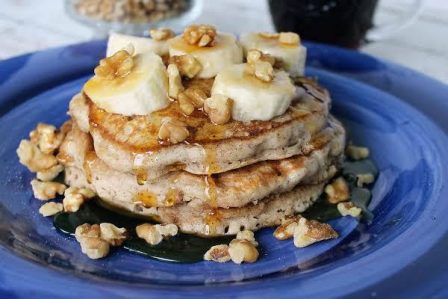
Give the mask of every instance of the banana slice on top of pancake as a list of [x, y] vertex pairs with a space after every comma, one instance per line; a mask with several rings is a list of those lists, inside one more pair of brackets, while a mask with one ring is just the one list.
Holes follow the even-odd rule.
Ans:
[[303, 76], [306, 57], [306, 48], [301, 44], [299, 35], [291, 32], [273, 33], [266, 33], [261, 32], [257, 33], [246, 33], [241, 35], [240, 40], [246, 54], [251, 49], [259, 50], [265, 54], [268, 54], [274, 57], [289, 74], [294, 77], [299, 76]]
[[99, 65], [95, 69], [95, 76], [86, 82], [83, 91], [96, 105], [110, 113], [114, 113], [128, 116], [137, 115], [147, 115], [154, 111], [162, 109], [168, 106], [170, 102], [168, 95], [168, 77], [166, 69], [160, 57], [155, 54], [150, 52], [139, 54], [132, 56], [132, 50], [120, 50], [111, 56], [101, 60]]
[[216, 77], [212, 89], [212, 95], [223, 95], [233, 100], [232, 119], [245, 122], [255, 120], [269, 120], [276, 116], [283, 114], [288, 108], [295, 94], [295, 87], [288, 75], [285, 71], [279, 70], [273, 71], [271, 80], [266, 82], [247, 72], [248, 64], [240, 64], [230, 66], [221, 71]]
[[243, 52], [235, 37], [231, 34], [219, 32], [212, 26], [206, 25], [192, 25], [187, 28], [182, 35], [177, 36], [169, 41], [169, 52], [170, 56], [192, 55], [201, 64], [202, 69], [197, 76], [199, 78], [213, 78], [220, 71], [229, 65], [238, 64], [243, 62]]
[[111, 33], [108, 39], [106, 55], [107, 57], [111, 56], [128, 45], [132, 44], [135, 50], [134, 54], [138, 54], [152, 52], [160, 56], [168, 55], [168, 40], [175, 35], [171, 30], [162, 28], [163, 29], [159, 29], [151, 30], [151, 38], [147, 37], [140, 37], [129, 35], [122, 34], [118, 33]]

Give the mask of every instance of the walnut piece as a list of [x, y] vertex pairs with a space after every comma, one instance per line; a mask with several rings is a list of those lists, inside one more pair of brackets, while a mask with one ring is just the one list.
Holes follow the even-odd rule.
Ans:
[[293, 32], [281, 32], [279, 35], [279, 40], [280, 44], [282, 44], [292, 46], [298, 46], [300, 43], [300, 38], [298, 34]]
[[82, 252], [92, 259], [97, 259], [102, 258], [108, 255], [110, 248], [110, 244], [106, 241], [101, 238], [101, 232], [100, 225], [96, 224], [92, 225], [86, 223], [77, 227], [75, 231], [75, 238], [80, 244]]
[[231, 259], [234, 263], [239, 264], [243, 262], [254, 263], [258, 258], [259, 254], [254, 244], [246, 240], [241, 240], [235, 239], [230, 242], [228, 251]]
[[157, 41], [162, 41], [167, 40], [175, 36], [175, 32], [168, 28], [159, 28], [157, 29], [152, 29], [149, 31], [151, 38]]
[[119, 228], [116, 226], [110, 223], [101, 223], [100, 226], [100, 234], [101, 238], [112, 246], [121, 246], [122, 244], [126, 239], [126, 229], [124, 228]]
[[110, 250], [110, 244], [100, 238], [83, 238], [80, 243], [82, 253], [86, 254], [90, 259], [99, 259], [104, 257], [107, 256]]
[[34, 194], [34, 197], [40, 200], [47, 200], [55, 198], [57, 194], [62, 195], [66, 189], [66, 186], [63, 184], [55, 182], [42, 182], [38, 180], [34, 179], [31, 182], [32, 189]]
[[177, 235], [178, 231], [178, 229], [177, 225], [173, 224], [160, 225], [158, 224], [156, 225], [155, 226], [156, 230], [164, 237], [171, 237]]
[[144, 223], [136, 227], [136, 232], [138, 237], [145, 240], [148, 244], [153, 245], [157, 245], [162, 241], [164, 237], [171, 237], [177, 235], [178, 231], [178, 227], [174, 224], [170, 224], [162, 225], [158, 224], [154, 225], [148, 223]]
[[301, 216], [296, 216], [298, 217], [290, 217], [283, 220], [281, 225], [275, 230], [273, 234], [276, 239], [281, 240], [285, 240], [293, 237], [295, 228], [296, 228], [298, 224], [298, 220], [299, 220]]
[[112, 80], [116, 78], [123, 78], [127, 76], [131, 71], [134, 66], [134, 61], [132, 56], [133, 52], [131, 53], [126, 50], [120, 50], [111, 56], [100, 60], [99, 65], [94, 69], [95, 75], [101, 78], [108, 80]]
[[189, 115], [193, 112], [195, 108], [202, 108], [207, 97], [206, 93], [201, 89], [196, 87], [189, 87], [184, 91], [179, 94], [178, 97], [179, 106], [183, 113], [187, 115]]
[[30, 141], [38, 146], [41, 152], [45, 154], [52, 154], [55, 150], [59, 148], [65, 136], [65, 132], [57, 130], [55, 126], [43, 123], [39, 123], [36, 128], [36, 129], [30, 132]]
[[64, 166], [60, 164], [58, 164], [46, 170], [38, 171], [36, 174], [37, 179], [38, 179], [41, 181], [51, 181], [56, 178], [59, 174], [60, 173], [64, 170]]
[[148, 244], [152, 245], [156, 245], [160, 243], [163, 239], [163, 237], [161, 233], [156, 229], [155, 225], [149, 224], [150, 223], [145, 223], [136, 227], [136, 233], [138, 237], [145, 240]]
[[270, 82], [273, 80], [274, 76], [274, 70], [272, 65], [268, 62], [263, 61], [259, 61], [254, 64], [254, 73], [255, 77], [265, 82]]
[[263, 32], [259, 32], [258, 35], [263, 38], [270, 39], [277, 39], [279, 38], [279, 34], [277, 33]]
[[61, 212], [62, 210], [63, 212], [63, 206], [61, 203], [49, 202], [41, 206], [39, 210], [39, 213], [45, 217], [52, 216]]
[[169, 62], [171, 64], [175, 64], [178, 68], [181, 75], [189, 78], [190, 79], [194, 78], [202, 69], [202, 66], [198, 60], [193, 56], [189, 54], [185, 54], [185, 55], [174, 56], [170, 57]]
[[87, 223], [77, 226], [75, 230], [75, 237], [78, 242], [80, 242], [82, 238], [88, 237], [89, 238], [100, 238], [101, 234], [100, 225], [96, 224], [91, 225]]
[[256, 240], [254, 236], [254, 232], [249, 230], [242, 230], [244, 231], [239, 231], [236, 236], [236, 239], [239, 240], [245, 240], [251, 242], [254, 246], [258, 246], [258, 242]]
[[231, 260], [230, 255], [228, 250], [229, 246], [225, 244], [219, 244], [221, 245], [216, 245], [211, 247], [204, 255], [204, 260], [217, 262], [222, 263], [227, 262]]
[[346, 154], [352, 159], [355, 160], [359, 160], [368, 158], [369, 154], [369, 149], [365, 147], [361, 147], [352, 145], [348, 145], [346, 150]]
[[202, 24], [200, 25], [191, 25], [185, 28], [183, 36], [184, 41], [191, 45], [195, 45], [201, 47], [209, 47], [214, 46], [215, 42], [215, 38], [217, 34], [215, 26], [207, 25]]
[[251, 49], [247, 51], [246, 59], [248, 64], [253, 64], [257, 62], [258, 61], [262, 61], [269, 62], [273, 67], [275, 64], [275, 57], [271, 56], [272, 55], [262, 53], [261, 51], [255, 49]]
[[65, 189], [64, 197], [63, 201], [64, 211], [69, 212], [74, 212], [78, 211], [81, 205], [89, 199], [90, 199], [96, 195], [93, 191], [87, 188], [86, 188], [69, 187], [66, 191]]
[[159, 139], [170, 142], [172, 144], [176, 144], [181, 142], [185, 140], [189, 136], [189, 132], [187, 128], [186, 129], [186, 124], [180, 121], [167, 117], [162, 119], [160, 128], [158, 134]]
[[339, 212], [342, 216], [351, 216], [355, 218], [359, 218], [361, 216], [362, 210], [354, 205], [352, 202], [340, 202], [342, 203], [338, 203], [337, 208]]
[[335, 204], [344, 201], [348, 200], [350, 197], [350, 192], [349, 187], [346, 181], [343, 177], [339, 177], [336, 179], [330, 184], [326, 186], [324, 192], [326, 193], [328, 202]]
[[27, 140], [22, 140], [19, 145], [17, 150], [17, 154], [19, 158], [20, 163], [27, 167], [31, 172], [35, 172], [47, 170], [52, 167], [58, 164], [57, 159], [53, 155], [49, 154], [42, 153], [38, 147], [33, 143]]
[[258, 50], [249, 50], [247, 54], [247, 63], [245, 69], [246, 73], [254, 76], [258, 79], [264, 82], [271, 82], [274, 77], [274, 70], [273, 66], [275, 63], [275, 59], [271, 56], [263, 53]]
[[169, 96], [172, 98], [177, 99], [180, 92], [182, 92], [184, 89], [181, 78], [179, 70], [176, 64], [169, 64], [167, 68], [168, 77], [169, 81]]
[[263, 38], [268, 39], [278, 40], [279, 43], [283, 45], [294, 46], [298, 46], [300, 43], [300, 36], [297, 34], [293, 32], [285, 32], [275, 33], [263, 32], [259, 32], [258, 35], [259, 36]]
[[356, 175], [356, 182], [358, 187], [362, 187], [365, 185], [367, 185], [373, 183], [375, 178], [374, 179], [374, 175], [370, 173], [365, 173], [367, 174], [360, 174]]
[[204, 101], [204, 110], [208, 115], [212, 123], [220, 125], [226, 123], [230, 120], [232, 112], [233, 101], [224, 95], [216, 94], [209, 98]]
[[297, 226], [294, 230], [294, 245], [300, 248], [305, 247], [317, 242], [330, 239], [337, 238], [338, 236], [337, 232], [328, 224], [319, 222], [314, 220], [308, 220], [302, 216], [298, 222]]

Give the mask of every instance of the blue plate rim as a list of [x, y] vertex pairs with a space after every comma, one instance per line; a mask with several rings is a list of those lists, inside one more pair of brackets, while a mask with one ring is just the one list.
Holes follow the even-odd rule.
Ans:
[[[414, 73], [416, 77], [419, 77], [425, 79], [425, 82], [432, 81], [429, 77], [396, 65], [391, 64], [387, 62], [381, 62], [385, 65], [390, 67], [391, 69], [396, 70]], [[264, 285], [264, 288], [288, 287], [288, 285], [284, 285], [288, 282], [284, 278], [280, 278], [277, 282], [275, 278], [268, 282]], [[313, 45], [316, 47], [323, 47], [331, 50], [332, 51], [338, 51], [347, 55], [358, 55], [358, 57], [369, 57], [368, 55], [362, 54], [355, 52], [345, 50], [329, 46], [319, 45]], [[10, 64], [14, 64], [14, 61], [18, 59], [25, 59], [30, 56], [35, 54], [31, 53], [20, 56], [8, 60], [0, 61], [0, 68], [5, 65]], [[441, 147], [448, 144], [446, 137], [447, 131], [448, 131], [447, 127], [441, 127], [434, 124], [434, 126], [440, 130], [439, 135], [445, 134], [445, 139], [439, 140], [438, 142]], [[263, 290], [259, 290], [256, 292], [252, 291], [247, 292], [252, 296], [262, 297], [266, 297], [269, 295]], [[159, 290], [159, 293], [155, 292], [151, 295], [157, 296], [166, 295], [174, 295], [166, 290]], [[230, 296], [234, 295], [237, 296], [241, 290], [237, 290], [236, 293], [232, 294], [230, 292], [222, 293]], [[434, 81], [434, 86], [440, 87], [440, 83]], [[323, 70], [319, 70], [318, 72], [325, 72], [329, 76], [334, 76]], [[445, 235], [448, 228], [446, 228], [441, 232], [441, 236], [444, 232]], [[59, 50], [67, 47], [60, 47], [62, 48], [56, 48], [51, 50]], [[5, 252], [3, 248], [1, 248], [0, 255]], [[443, 157], [448, 161], [446, 153]], [[357, 75], [349, 75], [348, 76], [353, 78]], [[293, 283], [293, 277], [292, 281], [288, 281], [289, 283]], [[241, 283], [238, 287], [242, 287]], [[199, 291], [203, 292], [203, 288]], [[12, 261], [15, 258], [11, 257]], [[74, 46], [78, 46], [80, 44], [74, 45]], [[426, 249], [431, 250], [430, 247]], [[218, 294], [216, 292], [212, 292], [215, 294]], [[67, 46], [72, 48], [73, 46]], [[50, 49], [45, 51], [51, 51]], [[355, 84], [361, 84], [360, 82]], [[272, 284], [278, 282], [278, 284]], [[85, 44], [90, 44], [88, 43], [82, 43]], [[375, 58], [378, 62], [379, 60]], [[448, 90], [448, 88], [444, 87]], [[435, 242], [436, 240], [432, 240]], [[420, 254], [424, 254], [423, 252]], [[208, 294], [210, 295], [213, 293]]]

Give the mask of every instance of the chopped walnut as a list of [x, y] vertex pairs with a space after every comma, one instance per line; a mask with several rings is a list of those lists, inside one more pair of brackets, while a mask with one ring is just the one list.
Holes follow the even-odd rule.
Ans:
[[182, 92], [184, 89], [181, 78], [178, 68], [175, 64], [169, 64], [167, 68], [169, 83], [169, 96], [172, 98], [177, 99], [180, 92]]
[[196, 87], [189, 87], [184, 91], [179, 94], [178, 97], [179, 106], [180, 108], [184, 114], [189, 115], [193, 112], [195, 108], [199, 108], [203, 107], [204, 103], [204, 102], [207, 97], [206, 93], [201, 89]]
[[178, 234], [178, 229], [177, 225], [173, 224], [160, 225], [158, 224], [156, 225], [155, 226], [156, 230], [164, 237], [172, 237]]
[[95, 75], [103, 79], [112, 80], [116, 78], [122, 78], [127, 76], [131, 71], [134, 66], [133, 53], [131, 53], [126, 50], [120, 50], [111, 56], [100, 60], [99, 65], [94, 69]]
[[41, 181], [51, 181], [56, 178], [59, 174], [60, 173], [64, 170], [64, 166], [60, 164], [58, 164], [46, 170], [40, 171], [37, 172], [36, 177]]
[[365, 173], [367, 174], [360, 174], [356, 175], [356, 182], [358, 187], [362, 187], [365, 185], [367, 185], [373, 183], [375, 178], [374, 179], [374, 175], [370, 173]]
[[54, 156], [50, 154], [46, 154], [42, 153], [38, 147], [30, 141], [26, 140], [22, 140], [19, 145], [17, 150], [17, 154], [19, 158], [20, 163], [27, 167], [31, 172], [35, 172], [42, 171], [46, 170], [58, 164], [57, 160]]
[[217, 34], [215, 27], [208, 25], [191, 25], [186, 27], [184, 31], [183, 38], [187, 43], [191, 45], [195, 45], [201, 47], [207, 47], [214, 46], [215, 42], [215, 38]]
[[230, 242], [228, 251], [231, 259], [234, 263], [239, 264], [243, 262], [254, 263], [258, 258], [259, 254], [254, 244], [246, 240], [241, 240], [235, 239]]
[[296, 217], [290, 217], [284, 220], [280, 226], [275, 230], [273, 234], [276, 239], [281, 240], [285, 240], [293, 237], [295, 228], [297, 227], [300, 216]]
[[99, 259], [104, 257], [107, 256], [110, 250], [110, 247], [109, 243], [105, 241], [100, 238], [82, 238], [80, 244], [82, 253], [86, 254], [90, 259]]
[[158, 137], [162, 140], [167, 141], [173, 144], [179, 143], [185, 140], [189, 136], [189, 132], [184, 123], [180, 121], [168, 117], [163, 119], [162, 120], [161, 125], [159, 130]]
[[59, 131], [52, 125], [41, 123], [39, 123], [35, 130], [31, 131], [30, 136], [30, 141], [38, 146], [41, 152], [45, 154], [52, 154], [61, 144], [65, 136], [65, 132]]
[[257, 62], [258, 61], [262, 61], [269, 62], [273, 67], [275, 64], [275, 57], [271, 56], [272, 55], [262, 53], [261, 51], [254, 49], [252, 49], [247, 52], [247, 54], [246, 59], [248, 64], [253, 64]]
[[184, 76], [188, 77], [190, 79], [194, 78], [202, 69], [202, 66], [198, 60], [193, 56], [189, 54], [185, 54], [185, 55], [174, 56], [170, 57], [169, 62], [171, 64], [175, 64], [178, 68], [181, 75]]
[[330, 239], [337, 238], [338, 236], [337, 232], [328, 224], [319, 222], [314, 220], [308, 220], [302, 217], [300, 218], [296, 227], [294, 231], [294, 245], [300, 248], [305, 247], [317, 242]]
[[63, 206], [61, 203], [49, 202], [41, 206], [39, 210], [39, 213], [45, 217], [52, 216], [61, 212], [62, 210], [63, 212]]
[[93, 191], [87, 188], [70, 187], [66, 190], [65, 190], [63, 202], [65, 212], [74, 212], [78, 211], [81, 205], [89, 199], [90, 199], [96, 195]]
[[255, 238], [254, 235], [253, 231], [247, 230], [243, 230], [245, 231], [239, 231], [236, 236], [236, 239], [241, 240], [246, 240], [250, 242], [255, 246], [258, 246], [258, 243]]
[[230, 120], [232, 112], [232, 107], [233, 101], [225, 96], [217, 94], [211, 97], [206, 99], [204, 103], [204, 110], [208, 115], [212, 123], [220, 125], [226, 123]]
[[34, 179], [31, 182], [32, 189], [34, 194], [34, 197], [40, 200], [47, 200], [55, 198], [57, 194], [62, 195], [66, 189], [66, 186], [63, 184], [55, 182], [42, 182], [38, 180]]
[[351, 216], [357, 218], [359, 218], [361, 215], [362, 211], [363, 210], [353, 205], [355, 204], [351, 203], [353, 202], [340, 202], [342, 203], [338, 203], [337, 208], [339, 212], [342, 216]]
[[268, 62], [263, 61], [259, 61], [254, 64], [254, 73], [255, 77], [265, 82], [270, 82], [273, 80], [274, 76], [274, 70], [272, 65]]
[[168, 28], [159, 28], [157, 29], [152, 29], [149, 31], [151, 38], [157, 41], [162, 41], [167, 40], [175, 36], [175, 32]]
[[78, 242], [83, 238], [87, 237], [92, 238], [100, 238], [101, 234], [100, 225], [96, 224], [91, 225], [87, 223], [77, 226], [75, 230], [75, 237]]
[[100, 233], [101, 239], [102, 239], [107, 242], [112, 246], [120, 246], [126, 239], [126, 229], [124, 228], [119, 228], [114, 225], [110, 223], [101, 223], [100, 226]]
[[346, 181], [343, 177], [338, 177], [340, 178], [335, 179], [332, 183], [326, 186], [324, 192], [326, 193], [328, 202], [335, 204], [344, 201], [348, 200], [350, 197], [350, 192], [349, 187]]
[[86, 223], [77, 227], [75, 231], [75, 236], [76, 240], [80, 243], [82, 252], [92, 259], [97, 259], [102, 258], [108, 255], [110, 248], [109, 243], [101, 238], [101, 230], [98, 224], [91, 225]]
[[227, 262], [231, 260], [230, 255], [228, 250], [229, 246], [225, 244], [219, 244], [221, 245], [216, 245], [211, 247], [204, 255], [204, 260], [217, 262], [222, 263]]
[[369, 154], [369, 149], [365, 147], [361, 147], [352, 145], [348, 145], [346, 151], [347, 155], [352, 159], [355, 160], [359, 160], [368, 158]]
[[136, 233], [138, 237], [145, 240], [148, 244], [152, 245], [156, 245], [160, 243], [163, 239], [163, 237], [161, 233], [156, 229], [155, 225], [152, 225], [148, 223], [144, 223], [136, 227]]
[[271, 56], [263, 53], [258, 50], [249, 50], [247, 54], [247, 62], [245, 70], [248, 74], [255, 76], [258, 79], [265, 82], [271, 82], [274, 77], [274, 70], [273, 66], [275, 63], [275, 59]]
[[288, 45], [292, 45], [296, 46], [299, 45], [300, 41], [300, 38], [298, 34], [293, 32], [281, 32], [279, 35], [279, 41], [281, 44]]
[[136, 232], [138, 237], [144, 239], [148, 243], [152, 245], [156, 245], [160, 243], [164, 237], [172, 237], [178, 234], [178, 227], [174, 224], [170, 224], [162, 225], [158, 224], [154, 225], [148, 223], [144, 223], [136, 227]]
[[259, 32], [258, 35], [263, 38], [270, 39], [277, 39], [279, 38], [279, 34], [277, 33], [263, 32]]

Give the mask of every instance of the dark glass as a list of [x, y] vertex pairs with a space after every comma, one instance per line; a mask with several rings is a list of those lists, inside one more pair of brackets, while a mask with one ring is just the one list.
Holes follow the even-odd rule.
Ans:
[[377, 5], [378, 0], [268, 0], [273, 21], [277, 31], [290, 31], [299, 33], [302, 39], [333, 44], [350, 48], [358, 48], [365, 40], [366, 33], [373, 25], [372, 21], [375, 9]]

